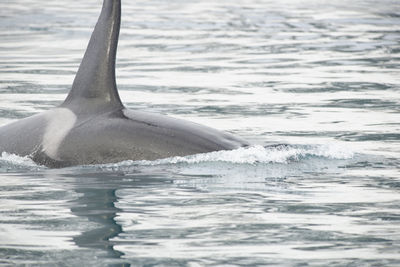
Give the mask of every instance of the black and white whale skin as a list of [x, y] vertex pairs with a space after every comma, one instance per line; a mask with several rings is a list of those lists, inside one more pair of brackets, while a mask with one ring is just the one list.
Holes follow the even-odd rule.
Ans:
[[50, 167], [64, 167], [76, 165], [111, 163], [127, 160], [150, 160], [222, 150], [229, 150], [249, 145], [246, 141], [229, 134], [201, 125], [161, 115], [126, 109], [121, 102], [117, 89], [115, 77], [115, 61], [120, 27], [121, 7], [121, 0], [104, 0], [101, 14], [93, 32], [83, 59], [75, 78], [70, 92], [66, 99], [60, 106], [45, 112], [11, 123], [0, 128], [0, 153], [5, 152], [32, 158], [36, 163]]

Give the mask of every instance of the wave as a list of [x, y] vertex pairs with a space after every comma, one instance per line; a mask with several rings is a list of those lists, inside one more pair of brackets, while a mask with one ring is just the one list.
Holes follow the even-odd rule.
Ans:
[[0, 168], [9, 170], [10, 169], [19, 169], [25, 168], [34, 169], [41, 168], [43, 167], [37, 164], [31, 159], [27, 156], [23, 157], [5, 152], [2, 152], [0, 158]]
[[[194, 164], [211, 162], [215, 162], [237, 164], [269, 164], [273, 163], [288, 164], [314, 158], [321, 158], [338, 160], [354, 158], [355, 152], [346, 146], [335, 144], [323, 144], [319, 145], [276, 145], [263, 147], [259, 145], [226, 151], [217, 151], [208, 153], [185, 156], [179, 156], [151, 161], [145, 160], [138, 161], [128, 160], [122, 162], [97, 165], [108, 168], [109, 167], [146, 166], [168, 165], [181, 164]], [[35, 163], [30, 157], [22, 157], [4, 152], [0, 155], [0, 168], [45, 168]]]
[[130, 160], [115, 164], [112, 166], [143, 165], [162, 165], [183, 163], [194, 164], [208, 162], [223, 162], [237, 164], [279, 163], [283, 164], [287, 164], [311, 158], [342, 159], [350, 159], [354, 157], [355, 152], [347, 147], [336, 144], [322, 144], [320, 145], [276, 145], [263, 147], [259, 145], [255, 146], [239, 148], [234, 150], [224, 151], [218, 151], [201, 154], [197, 154], [188, 156], [179, 156], [151, 161], [144, 160], [142, 161], [132, 161]]

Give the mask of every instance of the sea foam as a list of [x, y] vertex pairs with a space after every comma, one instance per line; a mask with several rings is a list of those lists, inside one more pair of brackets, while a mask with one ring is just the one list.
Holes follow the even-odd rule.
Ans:
[[239, 148], [234, 150], [225, 150], [187, 156], [179, 156], [151, 161], [144, 160], [142, 161], [126, 161], [119, 163], [121, 167], [122, 165], [126, 166], [131, 164], [144, 165], [159, 165], [185, 163], [192, 164], [207, 162], [223, 162], [237, 164], [277, 163], [286, 164], [299, 161], [310, 158], [318, 158], [335, 159], [339, 160], [344, 159], [350, 159], [354, 157], [355, 152], [347, 147], [339, 144], [322, 144], [320, 145], [288, 145], [266, 146], [266, 147], [259, 145]]

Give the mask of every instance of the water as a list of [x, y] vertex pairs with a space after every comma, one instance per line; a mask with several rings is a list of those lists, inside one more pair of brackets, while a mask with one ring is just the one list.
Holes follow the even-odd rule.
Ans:
[[[55, 169], [38, 166], [29, 159], [2, 153], [0, 159], [0, 265], [98, 266], [117, 265], [150, 266], [400, 266], [400, 2], [393, 0], [371, 1], [334, 1], [312, 0], [275, 1], [259, 0], [209, 1], [124, 1], [117, 74], [121, 97], [128, 108], [157, 112], [197, 122], [242, 136], [254, 144], [251, 148], [169, 159]], [[1, 0], [0, 10], [0, 125], [52, 108], [65, 98], [100, 10], [101, 0], [52, 1], [36, 0]]]

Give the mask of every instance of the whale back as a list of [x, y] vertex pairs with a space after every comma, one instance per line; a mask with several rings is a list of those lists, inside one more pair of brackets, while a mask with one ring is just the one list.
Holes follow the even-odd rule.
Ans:
[[83, 59], [81, 63], [73, 83], [72, 88], [65, 101], [61, 106], [71, 108], [74, 112], [78, 113], [82, 112], [87, 113], [96, 113], [100, 111], [114, 110], [123, 107], [117, 90], [115, 72], [116, 55], [120, 28], [121, 12], [121, 0], [104, 0], [102, 10], [98, 21], [92, 34]]

